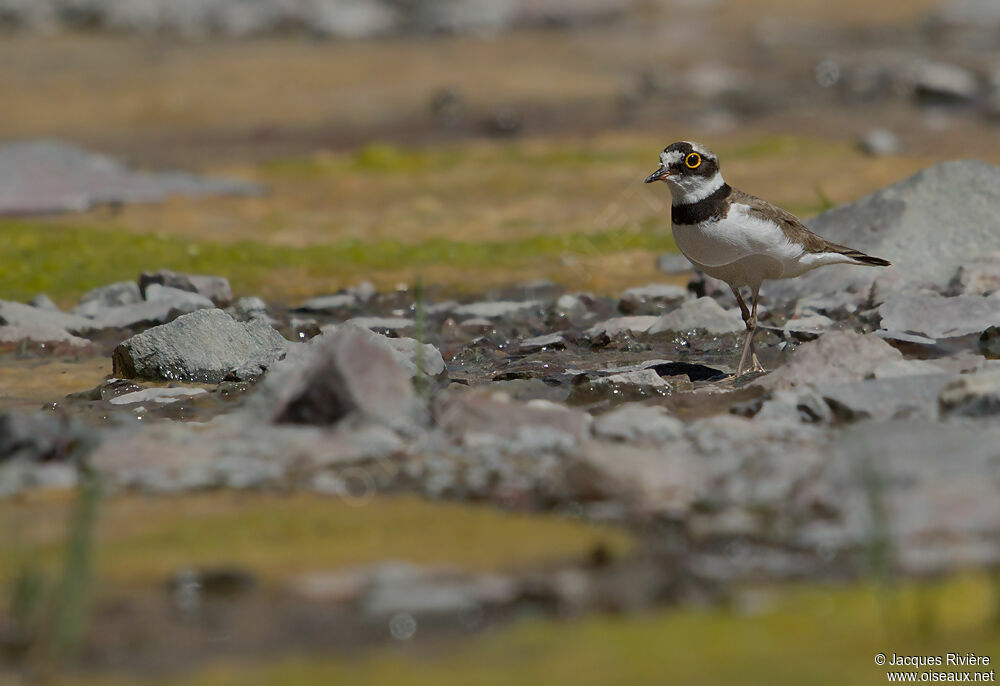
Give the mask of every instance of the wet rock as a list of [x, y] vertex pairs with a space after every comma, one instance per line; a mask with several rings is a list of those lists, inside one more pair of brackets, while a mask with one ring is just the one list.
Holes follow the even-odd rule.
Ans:
[[652, 284], [644, 287], [628, 289], [624, 292], [618, 306], [620, 311], [626, 315], [647, 314], [659, 314], [673, 306], [683, 302], [688, 296], [688, 291], [684, 288], [678, 286], [666, 284]]
[[676, 309], [663, 315], [646, 330], [649, 335], [666, 332], [671, 333], [685, 333], [695, 331], [704, 332], [710, 335], [736, 334], [745, 332], [745, 327], [739, 315], [724, 309], [711, 297], [702, 297], [695, 300], [685, 302]]
[[560, 350], [566, 348], [566, 342], [562, 333], [553, 333], [522, 340], [519, 344], [519, 351], [522, 353], [529, 353], [548, 350]]
[[125, 340], [115, 350], [113, 356], [113, 373], [119, 377], [158, 380], [192, 381], [206, 383], [217, 383], [227, 378], [252, 379], [261, 374], [285, 354], [288, 344], [273, 328], [258, 319], [245, 323], [238, 322], [220, 309], [204, 309], [179, 317], [170, 323], [155, 327]]
[[518, 315], [539, 308], [542, 303], [536, 300], [526, 301], [499, 301], [472, 303], [455, 307], [452, 313], [458, 316], [462, 316], [489, 319], [494, 319]]
[[121, 281], [97, 288], [87, 292], [81, 298], [78, 304], [71, 312], [77, 315], [93, 318], [100, 316], [103, 312], [109, 309], [142, 302], [143, 297], [138, 284], [133, 281]]
[[596, 324], [584, 332], [591, 340], [603, 337], [612, 338], [623, 333], [640, 333], [645, 332], [659, 320], [657, 316], [648, 315], [644, 316], [615, 317]]
[[207, 178], [176, 172], [155, 173], [134, 171], [109, 157], [89, 152], [71, 144], [55, 141], [23, 141], [0, 146], [0, 214], [31, 214], [85, 210], [96, 205], [111, 203], [159, 202], [173, 195], [245, 194], [259, 192], [257, 187], [247, 183]]
[[662, 443], [683, 437], [683, 425], [681, 421], [670, 415], [661, 407], [635, 404], [630, 403], [595, 418], [593, 429], [595, 436], [602, 439], [632, 443], [643, 442]]
[[411, 375], [399, 362], [400, 353], [384, 337], [354, 326], [345, 325], [311, 340], [306, 347], [274, 369], [256, 398], [258, 411], [278, 423], [316, 424], [333, 424], [352, 414], [392, 426], [412, 426], [422, 419], [421, 405], [414, 391]]
[[869, 376], [880, 364], [904, 359], [901, 353], [876, 335], [863, 335], [850, 331], [832, 331], [811, 342], [803, 343], [796, 351], [789, 363], [752, 383], [771, 389], [788, 388], [813, 385], [820, 382], [856, 381]]
[[656, 266], [658, 270], [664, 273], [673, 275], [686, 273], [692, 271], [694, 268], [690, 262], [681, 253], [663, 253], [657, 259]]
[[147, 388], [117, 395], [108, 400], [112, 405], [122, 405], [142, 403], [167, 404], [195, 396], [207, 393], [206, 389], [196, 388]]
[[575, 385], [569, 397], [570, 403], [588, 403], [609, 400], [617, 403], [629, 400], [639, 400], [669, 395], [673, 391], [673, 386], [652, 369], [643, 369], [604, 376]]
[[226, 278], [219, 276], [193, 275], [180, 273], [167, 270], [161, 270], [156, 272], [145, 272], [140, 275], [139, 284], [140, 291], [146, 300], [152, 300], [156, 297], [150, 295], [150, 286], [155, 285], [195, 293], [210, 300], [218, 307], [226, 307], [232, 300], [232, 293], [230, 285]]
[[763, 293], [773, 303], [785, 303], [807, 296], [853, 292], [859, 300], [866, 300], [876, 279], [893, 271], [899, 276], [894, 282], [885, 284], [883, 296], [890, 292], [912, 293], [921, 288], [944, 291], [960, 266], [968, 261], [970, 256], [1000, 251], [1000, 232], [994, 231], [996, 207], [1000, 206], [1000, 168], [980, 161], [966, 160], [938, 164], [853, 203], [832, 209], [807, 222], [810, 229], [831, 240], [892, 261], [894, 266], [889, 268], [837, 265], [817, 269], [797, 278], [764, 283]]
[[932, 293], [917, 293], [909, 294], [899, 293], [891, 297], [879, 307], [882, 328], [888, 331], [897, 331], [936, 339], [951, 338], [980, 333], [990, 326], [1000, 322], [1000, 302], [981, 296], [972, 295], [945, 297]]
[[940, 405], [942, 414], [949, 416], [960, 416], [973, 417], [994, 416], [1000, 414], [1000, 370], [990, 370], [973, 374], [963, 375], [940, 390]]

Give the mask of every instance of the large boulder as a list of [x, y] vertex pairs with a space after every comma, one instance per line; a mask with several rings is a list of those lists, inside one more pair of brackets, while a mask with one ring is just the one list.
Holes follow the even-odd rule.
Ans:
[[220, 309], [203, 309], [179, 317], [172, 322], [149, 329], [122, 342], [113, 352], [113, 373], [118, 377], [142, 379], [216, 383], [228, 378], [253, 379], [284, 356], [289, 343], [268, 324], [260, 319], [240, 323]]
[[876, 279], [880, 280], [879, 295], [885, 296], [892, 292], [911, 292], [922, 287], [944, 292], [960, 266], [984, 253], [1000, 250], [997, 208], [1000, 204], [1000, 168], [977, 160], [963, 160], [938, 164], [853, 203], [832, 209], [807, 222], [809, 228], [828, 239], [891, 261], [894, 265], [887, 269], [842, 265], [819, 268], [798, 278], [765, 283], [764, 293], [771, 302], [781, 303], [796, 300], [806, 295], [854, 292], [859, 299], [866, 299]]

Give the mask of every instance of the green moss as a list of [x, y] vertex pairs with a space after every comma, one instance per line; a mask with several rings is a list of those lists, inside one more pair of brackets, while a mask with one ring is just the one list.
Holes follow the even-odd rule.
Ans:
[[669, 232], [650, 227], [639, 230], [620, 228], [592, 234], [538, 235], [518, 240], [476, 243], [437, 238], [412, 244], [395, 238], [376, 241], [347, 240], [331, 244], [297, 248], [250, 242], [222, 244], [157, 235], [138, 235], [127, 232], [35, 222], [0, 220], [0, 251], [5, 263], [5, 276], [0, 287], [0, 299], [25, 300], [42, 291], [61, 301], [71, 300], [87, 290], [114, 280], [135, 279], [141, 271], [165, 268], [191, 272], [217, 274], [227, 276], [238, 293], [251, 293], [277, 272], [296, 268], [308, 275], [323, 276], [334, 272], [345, 278], [356, 278], [372, 270], [388, 270], [447, 265], [468, 269], [522, 267], [567, 255], [596, 255], [626, 250], [664, 251], [674, 248]]
[[[571, 685], [575, 686], [693, 684], [711, 686], [793, 684], [829, 685], [886, 683], [886, 670], [873, 663], [877, 652], [939, 656], [951, 650], [995, 657], [1000, 651], [1000, 632], [990, 611], [990, 582], [980, 575], [923, 585], [909, 584], [895, 594], [900, 613], [895, 619], [884, 617], [876, 590], [863, 586], [836, 588], [817, 586], [765, 590], [769, 606], [751, 615], [722, 609], [661, 611], [647, 616], [594, 617], [573, 621], [530, 620], [463, 644], [425, 647], [424, 652], [387, 650], [355, 660], [294, 658], [253, 665], [231, 663], [216, 665], [197, 674], [152, 682], [160, 686], [303, 686], [338, 683], [376, 686], [405, 683], [409, 686]], [[940, 621], [930, 631], [913, 622], [921, 604], [931, 604]], [[75, 684], [125, 684], [104, 678]]]
[[[361, 503], [330, 497], [306, 495], [287, 496], [225, 492], [199, 495], [164, 497], [122, 496], [105, 503], [94, 552], [96, 578], [102, 582], [158, 583], [182, 568], [217, 565], [237, 565], [269, 580], [289, 574], [394, 560], [477, 569], [507, 568], [547, 560], [583, 557], [602, 544], [615, 555], [624, 555], [631, 547], [631, 537], [622, 531], [557, 517], [505, 513], [492, 507], [433, 503], [414, 496], [383, 496]], [[6, 531], [22, 529], [17, 541], [0, 536], [0, 580], [15, 578], [16, 569], [5, 569], [4, 560], [34, 561], [48, 570], [60, 559], [65, 531], [33, 520], [63, 514], [68, 504], [48, 501], [24, 504], [6, 501], [0, 503], [0, 525]]]

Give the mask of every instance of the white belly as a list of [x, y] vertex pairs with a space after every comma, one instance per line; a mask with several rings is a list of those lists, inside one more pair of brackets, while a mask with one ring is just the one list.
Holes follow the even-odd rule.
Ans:
[[790, 242], [778, 226], [746, 214], [739, 205], [734, 204], [726, 218], [694, 225], [672, 225], [673, 233], [678, 248], [695, 266], [708, 275], [725, 281], [735, 286], [759, 286], [763, 280], [795, 277], [812, 267], [802, 263], [803, 251], [802, 246]]

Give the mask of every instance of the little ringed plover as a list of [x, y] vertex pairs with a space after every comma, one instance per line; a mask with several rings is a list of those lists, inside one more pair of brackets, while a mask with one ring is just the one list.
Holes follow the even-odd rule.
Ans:
[[[683, 141], [670, 144], [660, 155], [660, 167], [645, 179], [646, 184], [662, 180], [668, 184], [672, 197], [671, 222], [676, 244], [685, 257], [699, 270], [728, 284], [738, 302], [746, 328], [746, 335], [737, 371], [737, 377], [749, 371], [764, 371], [755, 354], [753, 339], [756, 326], [759, 294], [763, 280], [793, 278], [818, 267], [833, 264], [888, 266], [890, 262], [827, 240], [811, 232], [793, 215], [761, 199], [733, 188], [724, 181], [720, 171], [718, 157], [705, 146], [694, 142]], [[752, 307], [748, 308], [740, 292], [740, 287], [749, 287], [752, 293]]]

